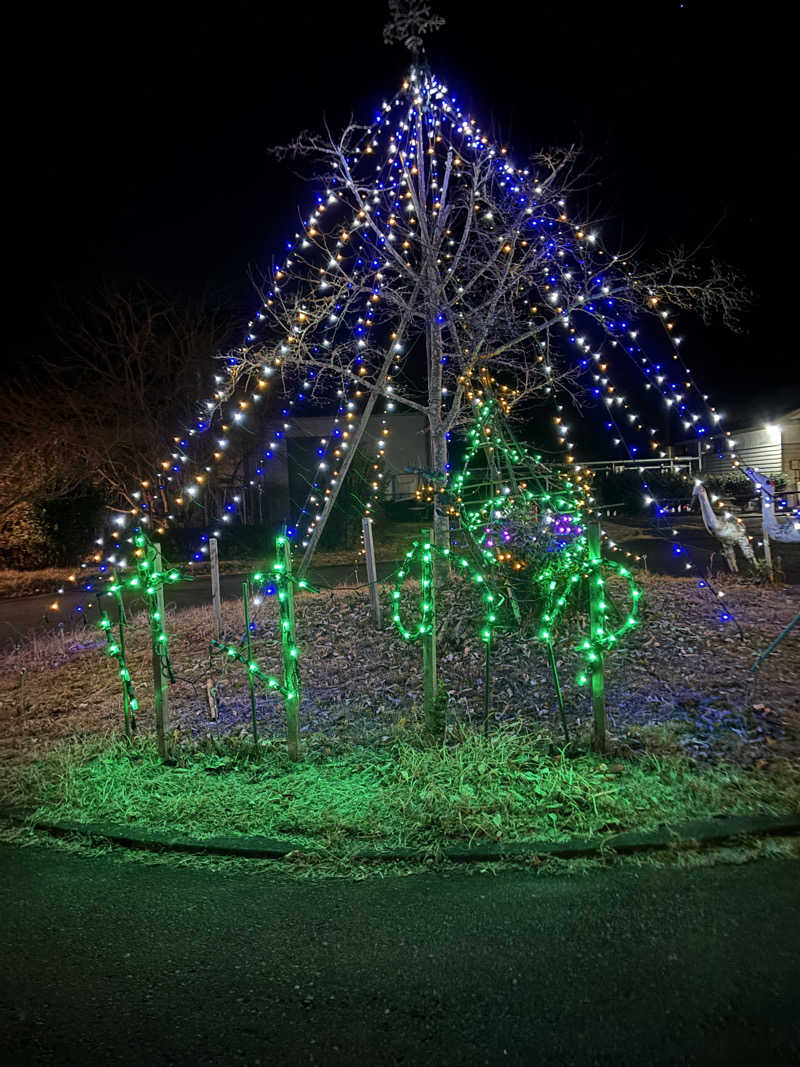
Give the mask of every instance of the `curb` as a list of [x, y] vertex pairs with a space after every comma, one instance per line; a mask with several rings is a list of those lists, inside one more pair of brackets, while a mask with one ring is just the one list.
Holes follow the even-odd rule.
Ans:
[[[558, 842], [546, 841], [490, 843], [473, 846], [453, 846], [383, 850], [363, 849], [349, 855], [347, 859], [374, 862], [423, 861], [433, 855], [455, 862], [489, 862], [532, 856], [549, 856], [568, 859], [612, 853], [621, 854], [698, 844], [708, 845], [747, 835], [800, 834], [800, 815], [780, 816], [735, 816], [717, 819], [695, 820], [645, 833], [633, 832]], [[80, 835], [89, 839], [111, 842], [124, 847], [157, 851], [174, 851], [243, 858], [284, 859], [295, 853], [308, 852], [308, 846], [259, 836], [220, 836], [198, 839], [184, 835], [105, 823], [87, 823], [65, 820], [54, 822], [35, 822], [31, 828], [56, 836]]]

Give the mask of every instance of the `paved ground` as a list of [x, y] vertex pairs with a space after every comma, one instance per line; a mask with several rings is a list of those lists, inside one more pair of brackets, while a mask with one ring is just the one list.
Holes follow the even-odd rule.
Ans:
[[[0, 647], [13, 644], [31, 630], [46, 631], [56, 629], [61, 621], [71, 626], [82, 617], [92, 626], [97, 622], [98, 614], [93, 598], [85, 592], [66, 592], [60, 596], [39, 595], [10, 599], [0, 600]], [[182, 607], [211, 603], [211, 591], [210, 576], [202, 575], [189, 582], [169, 587], [166, 593], [167, 603]], [[366, 584], [365, 567], [341, 566], [318, 567], [308, 578], [325, 587]], [[223, 599], [240, 599], [242, 594], [242, 582], [246, 574], [222, 574], [221, 579], [221, 595]], [[397, 563], [377, 563], [378, 577], [382, 579], [397, 567]], [[55, 611], [50, 607], [55, 599], [60, 607]]]
[[537, 1064], [650, 1065], [763, 1064], [775, 1067], [800, 1062], [800, 928], [796, 919], [800, 866], [787, 860], [684, 871], [618, 870], [571, 876], [432, 874], [363, 882], [304, 883], [266, 874], [228, 874], [134, 863], [117, 856], [89, 857], [40, 848], [0, 848], [0, 992], [8, 1064], [321, 1064], [408, 1065]]

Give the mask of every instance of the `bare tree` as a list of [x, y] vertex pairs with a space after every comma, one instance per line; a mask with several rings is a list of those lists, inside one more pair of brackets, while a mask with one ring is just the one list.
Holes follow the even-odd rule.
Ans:
[[[0, 555], [6, 565], [34, 564], [50, 554], [47, 533], [39, 518], [41, 506], [67, 497], [81, 489], [85, 477], [79, 466], [65, 461], [64, 457], [70, 455], [73, 437], [69, 427], [49, 425], [47, 434], [31, 426], [21, 431], [17, 411], [12, 414], [8, 409], [9, 394], [5, 390], [0, 405], [0, 453], [3, 458], [0, 464]], [[30, 397], [23, 397], [23, 404], [30, 404]]]
[[16, 456], [12, 468], [24, 475], [17, 479], [17, 497], [22, 501], [68, 494], [80, 482], [98, 485], [112, 510], [169, 510], [162, 486], [171, 476], [170, 461], [162, 461], [165, 443], [172, 439], [173, 464], [180, 466], [181, 442], [172, 436], [176, 428], [194, 420], [194, 399], [203, 387], [231, 330], [230, 316], [201, 304], [180, 308], [148, 285], [140, 284], [126, 290], [112, 285], [84, 304], [65, 309], [56, 322], [61, 352], [38, 360], [31, 377], [12, 386], [2, 397], [3, 422]]
[[[396, 405], [424, 414], [428, 424], [433, 473], [443, 478], [448, 466], [448, 435], [470, 416], [482, 367], [504, 384], [516, 405], [568, 383], [578, 364], [574, 353], [626, 336], [636, 318], [656, 314], [663, 300], [734, 312], [738, 301], [724, 272], [714, 268], [707, 277], [686, 269], [685, 257], [667, 257], [657, 266], [636, 266], [629, 255], [610, 253], [591, 224], [571, 217], [568, 203], [585, 192], [575, 150], [549, 152], [520, 167], [461, 111], [444, 86], [426, 69], [416, 67], [369, 127], [350, 124], [341, 136], [303, 134], [280, 155], [313, 158], [323, 191], [287, 257], [257, 282], [263, 304], [222, 398], [250, 386], [266, 367], [280, 369], [287, 389], [298, 388], [315, 397], [359, 395], [366, 400], [322, 509], [309, 525], [305, 569], [371, 414], [379, 404], [392, 411]], [[435, 499], [434, 522], [436, 543], [449, 543], [447, 506]]]

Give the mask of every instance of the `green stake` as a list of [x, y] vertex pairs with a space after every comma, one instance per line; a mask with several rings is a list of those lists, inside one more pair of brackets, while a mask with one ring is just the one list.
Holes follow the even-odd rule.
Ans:
[[548, 640], [547, 642], [548, 656], [555, 687], [562, 725], [565, 737], [565, 741], [569, 743], [570, 739], [566, 716], [562, 690], [560, 684], [559, 676], [555, 657], [552, 642]]
[[490, 674], [490, 670], [492, 639], [490, 630], [490, 636], [485, 641], [486, 648], [485, 653], [484, 682], [484, 734], [488, 736], [490, 708], [490, 685], [491, 679]]
[[280, 609], [283, 671], [287, 725], [287, 744], [289, 756], [293, 760], [300, 760], [299, 714], [300, 696], [300, 683], [297, 660], [298, 652], [296, 643], [291, 554], [289, 542], [285, 534], [280, 534], [276, 540], [277, 559], [278, 567], [276, 575]]
[[591, 578], [589, 588], [590, 639], [595, 647], [590, 673], [593, 716], [593, 747], [600, 752], [605, 752], [607, 743], [606, 728], [606, 715], [603, 665], [604, 655], [600, 641], [604, 628], [603, 588], [595, 578], [603, 576], [600, 564], [601, 556], [599, 523], [588, 523], [587, 534]]
[[253, 666], [249, 610], [248, 581], [242, 582], [247, 655], [248, 671], [248, 679], [250, 702], [253, 740], [254, 746], [258, 746], [258, 733], [256, 715], [255, 680]]
[[433, 739], [440, 732], [436, 709], [437, 667], [436, 652], [435, 571], [433, 556], [433, 532], [429, 529], [422, 529], [421, 597], [422, 605], [421, 640], [423, 655], [424, 694], [423, 717], [425, 732]]
[[761, 664], [769, 655], [782, 641], [800, 622], [800, 612], [795, 617], [779, 635], [768, 647], [764, 652], [759, 655], [755, 663], [750, 669], [751, 672], [755, 672], [760, 668]]

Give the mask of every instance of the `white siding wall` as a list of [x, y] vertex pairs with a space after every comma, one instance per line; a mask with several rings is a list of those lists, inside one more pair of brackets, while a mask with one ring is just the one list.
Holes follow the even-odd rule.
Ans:
[[[742, 467], [756, 467], [768, 474], [780, 473], [782, 466], [782, 454], [780, 437], [763, 429], [756, 429], [732, 433], [736, 444], [734, 449]], [[702, 470], [710, 474], [723, 475], [731, 473], [732, 468], [729, 450], [720, 453], [710, 452], [703, 455]]]

